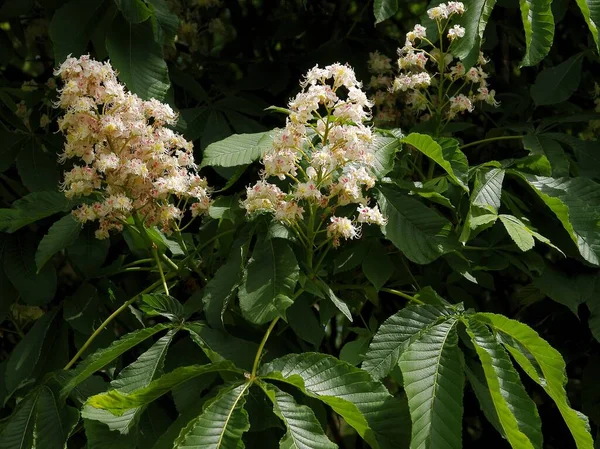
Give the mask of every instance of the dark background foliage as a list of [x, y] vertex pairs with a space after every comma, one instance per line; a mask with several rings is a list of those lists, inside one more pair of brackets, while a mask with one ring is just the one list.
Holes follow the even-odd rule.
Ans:
[[[283, 125], [281, 116], [264, 110], [270, 105], [283, 105], [299, 90], [298, 81], [306, 70], [318, 63], [346, 62], [355, 67], [359, 79], [369, 83], [368, 54], [376, 50], [393, 58], [408, 32], [427, 10], [426, 2], [400, 2], [397, 14], [375, 26], [371, 1], [182, 0], [146, 2], [159, 8], [167, 7], [175, 15], [153, 26], [126, 16], [125, 2], [109, 0], [5, 0], [0, 9], [0, 207], [6, 208], [28, 193], [56, 189], [62, 168], [56, 161], [63, 137], [56, 133], [55, 87], [51, 81], [53, 68], [68, 54], [88, 53], [99, 59], [110, 57], [122, 76], [132, 80], [138, 67], [117, 62], [124, 52], [128, 22], [144, 37], [132, 40], [133, 56], [155, 62], [154, 76], [162, 80], [164, 98], [181, 113], [178, 129], [195, 142], [198, 162], [205, 147], [234, 133], [256, 132]], [[16, 406], [15, 388], [27, 389], [27, 379], [39, 379], [51, 371], [63, 367], [95, 327], [129, 295], [149, 284], [145, 273], [124, 273], [108, 278], [112, 266], [131, 248], [121, 235], [108, 242], [96, 241], [90, 229], [84, 229], [75, 243], [36, 273], [34, 251], [54, 220], [45, 218], [12, 234], [0, 233], [0, 389], [1, 418], [8, 416]], [[594, 433], [600, 424], [600, 350], [600, 282], [597, 269], [583, 261], [542, 203], [524, 194], [524, 187], [512, 179], [508, 187], [514, 201], [529, 211], [536, 226], [571, 257], [543, 262], [544, 249], [514, 256], [539, 275], [533, 277], [492, 253], [481, 252], [479, 265], [498, 268], [478, 271], [476, 284], [457, 275], [457, 260], [446, 257], [428, 265], [410, 264], [388, 246], [397, 284], [431, 285], [444, 298], [477, 310], [501, 313], [529, 324], [563, 354], [568, 366], [568, 392], [572, 407], [588, 414]], [[564, 146], [568, 174], [599, 179], [600, 153], [588, 123], [592, 118], [598, 58], [587, 27], [574, 0], [555, 0], [552, 5], [557, 26], [550, 55], [534, 67], [519, 67], [525, 48], [518, 1], [501, 0], [495, 8], [487, 28], [483, 48], [493, 67], [490, 79], [502, 107], [476, 114], [463, 126], [457, 126], [455, 137], [467, 142], [506, 133], [528, 131], [546, 121], [587, 114], [586, 119], [562, 121], [553, 129], [584, 140], [577, 149]], [[363, 341], [349, 326], [329, 326], [327, 333], [306, 323], [305, 335], [298, 339], [299, 329], [284, 329], [271, 343], [269, 357], [313, 348], [351, 361]], [[464, 448], [509, 447], [483, 416], [472, 391], [465, 390]], [[541, 412], [546, 448], [566, 449], [575, 446], [556, 408], [542, 390], [521, 376]], [[529, 92], [540, 73], [581, 52], [582, 69], [566, 75], [549, 95], [571, 92], [563, 101], [536, 105]], [[367, 302], [360, 312], [364, 323], [353, 323], [371, 336], [376, 326], [405, 304], [399, 298], [381, 292], [379, 301]], [[470, 165], [527, 155], [520, 142], [505, 141], [492, 146], [465, 148]], [[258, 166], [241, 173], [234, 169], [203, 169], [212, 184], [236, 192], [257, 178]], [[107, 346], [117, 336], [140, 327], [139, 318], [133, 313], [120, 316], [111, 332], [103, 333], [91, 349]], [[255, 417], [252, 431], [245, 447], [262, 447], [276, 433], [265, 418]], [[176, 296], [187, 304], [199, 304], [200, 280], [191, 275], [178, 286]], [[259, 342], [261, 334], [233, 314], [228, 320], [228, 331], [237, 336]], [[11, 373], [8, 359], [21, 339], [31, 337], [26, 365]], [[188, 342], [179, 342], [173, 366], [202, 357]], [[365, 279], [359, 263], [346, 273], [348, 280]], [[214, 273], [226, 254], [216, 252], [208, 273]], [[75, 435], [68, 447], [83, 447], [83, 434]], [[541, 277], [544, 265], [552, 265], [553, 274]], [[349, 436], [344, 447], [362, 447]], [[51, 320], [47, 328], [33, 327], [43, 319]], [[21, 101], [29, 112], [26, 118], [18, 112]], [[175, 410], [167, 408], [158, 411], [173, 418]], [[136, 85], [140, 96], [146, 87], [143, 81]], [[208, 227], [196, 230], [209, 234], [215, 230]], [[121, 366], [135, 359], [128, 355]], [[356, 244], [348, 251], [361, 251]]]

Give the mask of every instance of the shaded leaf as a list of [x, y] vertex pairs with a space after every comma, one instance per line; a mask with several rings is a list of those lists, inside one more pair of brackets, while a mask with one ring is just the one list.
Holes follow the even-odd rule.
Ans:
[[531, 94], [537, 106], [548, 105], [560, 103], [569, 99], [579, 86], [583, 59], [583, 53], [578, 53], [556, 66], [544, 70], [539, 73], [534, 84], [531, 87]]
[[75, 220], [70, 213], [53, 224], [48, 231], [48, 233], [43, 237], [38, 246], [35, 256], [36, 264], [38, 272], [42, 269], [46, 262], [55, 254], [71, 245], [77, 238], [81, 230], [81, 224]]

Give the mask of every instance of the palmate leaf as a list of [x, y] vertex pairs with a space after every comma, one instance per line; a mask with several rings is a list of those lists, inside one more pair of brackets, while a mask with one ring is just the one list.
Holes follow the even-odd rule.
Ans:
[[553, 348], [532, 329], [524, 324], [500, 315], [489, 313], [475, 313], [473, 318], [493, 328], [495, 332], [508, 336], [508, 339], [501, 339], [502, 343], [528, 376], [542, 387], [555, 403], [570, 431], [578, 449], [592, 449], [594, 445], [589, 430], [589, 425], [583, 415], [572, 409], [569, 405], [565, 387], [567, 380], [565, 369], [565, 363], [559, 352]]
[[262, 366], [259, 373], [261, 380], [275, 380], [293, 385], [309, 396], [316, 398], [328, 405], [356, 430], [360, 436], [373, 446], [382, 449], [395, 449], [408, 445], [408, 430], [410, 426], [406, 409], [399, 400], [391, 396], [382, 383], [373, 381], [368, 373], [328, 355], [316, 353], [305, 353], [301, 354], [290, 354]]
[[415, 305], [406, 307], [390, 317], [383, 323], [375, 335], [366, 354], [362, 367], [375, 379], [381, 379], [390, 373], [398, 363], [402, 351], [422, 333], [443, 319], [447, 319], [451, 316], [445, 307], [429, 305]]
[[542, 134], [540, 135], [534, 134], [532, 135], [527, 135], [523, 137], [523, 146], [533, 154], [542, 154], [546, 156], [552, 167], [552, 176], [554, 177], [569, 176], [569, 161], [562, 146], [558, 142], [547, 135]]
[[200, 167], [211, 166], [231, 167], [249, 164], [259, 159], [263, 153], [271, 149], [273, 138], [273, 131], [248, 134], [235, 134], [220, 141], [212, 143], [205, 149], [202, 162]]
[[456, 317], [451, 318], [428, 329], [401, 355], [399, 363], [402, 374], [412, 420], [412, 428], [411, 449], [462, 449], [462, 419], [463, 407], [462, 402], [464, 379], [462, 364], [462, 356], [458, 347], [458, 336], [456, 328], [458, 321]]
[[526, 53], [521, 63], [522, 66], [531, 66], [536, 64], [542, 60], [548, 53], [553, 43], [554, 31], [554, 20], [551, 8], [552, 0], [520, 0], [520, 6], [522, 19], [525, 33]]
[[504, 435], [514, 449], [542, 449], [541, 421], [535, 404], [527, 394], [514, 367], [508, 355], [485, 325], [473, 319], [468, 319], [467, 331], [473, 343], [482, 364], [488, 390], [498, 423]]
[[530, 250], [535, 244], [533, 236], [528, 231], [524, 224], [520, 220], [513, 216], [504, 214], [499, 216], [500, 220], [508, 233], [520, 250], [524, 252]]
[[247, 412], [243, 408], [251, 382], [245, 383], [223, 388], [218, 395], [206, 405], [201, 415], [189, 423], [183, 430], [175, 442], [174, 449], [239, 449], [243, 433], [249, 429], [250, 425]]
[[142, 329], [125, 335], [118, 340], [114, 342], [108, 347], [99, 350], [90, 355], [79, 364], [74, 370], [70, 372], [68, 380], [62, 388], [60, 393], [61, 398], [65, 398], [70, 392], [74, 388], [94, 373], [102, 368], [130, 349], [134, 347], [159, 332], [174, 327], [170, 324], [159, 324], [152, 327]]
[[69, 435], [79, 419], [79, 413], [77, 409], [67, 406], [59, 407], [54, 394], [50, 388], [43, 386], [40, 390], [40, 394], [36, 406], [36, 420], [34, 432], [34, 449], [64, 449]]
[[561, 178], [557, 179], [530, 175], [516, 172], [534, 191], [554, 213], [577, 246], [580, 254], [587, 261], [595, 266], [600, 266], [600, 234], [598, 230], [598, 223], [600, 219], [600, 185], [588, 178]]
[[427, 264], [453, 249], [454, 243], [449, 235], [451, 227], [450, 222], [420, 202], [390, 187], [382, 186], [380, 192], [379, 203], [383, 212], [388, 218], [388, 222], [385, 228], [385, 233], [388, 239], [405, 254], [408, 259], [419, 264]]
[[292, 396], [284, 392], [272, 384], [260, 381], [259, 385], [263, 390], [267, 396], [273, 403], [273, 408], [275, 413], [285, 424], [287, 431], [280, 444], [280, 448], [285, 449], [334, 449], [339, 447], [328, 439], [314, 413], [308, 406], [302, 405], [298, 405]]
[[240, 307], [245, 318], [256, 324], [262, 324], [272, 320], [291, 304], [295, 286], [299, 278], [299, 266], [293, 251], [287, 242], [282, 239], [269, 239], [262, 242], [259, 247], [255, 249], [252, 260], [249, 264], [242, 284], [239, 289]]
[[[466, 191], [469, 190], [468, 186], [462, 178], [459, 173], [456, 173], [451, 162], [447, 157], [448, 153], [443, 151], [442, 146], [428, 135], [416, 133], [412, 133], [402, 139], [402, 142], [411, 145], [426, 156], [431, 159], [446, 171], [452, 180]], [[453, 139], [444, 139], [445, 146], [452, 147], [451, 143]], [[458, 143], [456, 143], [456, 149], [449, 154], [453, 154], [456, 152], [462, 154], [458, 148]], [[465, 162], [467, 158], [463, 156]]]
[[128, 394], [117, 390], [113, 390], [93, 396], [88, 399], [87, 404], [100, 409], [107, 410], [118, 416], [131, 409], [146, 405], [164, 395], [175, 387], [195, 378], [208, 373], [219, 372], [230, 372], [242, 376], [244, 371], [237, 368], [230, 362], [226, 361], [204, 365], [195, 365], [180, 367], [166, 374], [151, 382], [145, 387], [134, 391]]
[[4, 426], [0, 431], [0, 449], [27, 449], [31, 447], [33, 436], [33, 430], [35, 423], [35, 409], [39, 396], [39, 389], [30, 394], [18, 404], [12, 415], [8, 419]]
[[548, 68], [540, 72], [536, 78], [535, 82], [531, 87], [531, 94], [537, 106], [548, 105], [560, 103], [569, 99], [579, 86], [580, 82], [582, 65], [584, 53], [582, 52], [574, 55], [560, 64], [556, 66]]
[[11, 209], [0, 209], [0, 231], [11, 233], [29, 224], [60, 212], [67, 212], [72, 209], [75, 203], [69, 200], [61, 192], [53, 192], [46, 191], [42, 192], [34, 192], [27, 195], [14, 202]]
[[395, 155], [397, 151], [399, 151], [401, 144], [398, 138], [394, 137], [375, 135], [371, 144], [371, 149], [374, 155], [374, 159], [372, 168], [375, 175], [379, 179], [388, 174], [393, 169]]

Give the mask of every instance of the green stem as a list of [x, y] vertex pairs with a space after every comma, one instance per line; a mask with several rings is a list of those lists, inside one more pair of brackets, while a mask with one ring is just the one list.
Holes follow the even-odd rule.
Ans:
[[152, 245], [151, 249], [157, 266], [159, 271], [164, 290], [166, 295], [169, 296], [169, 291], [163, 270], [161, 261], [160, 261], [159, 257], [158, 252], [155, 245]]
[[255, 378], [258, 367], [262, 354], [265, 345], [270, 335], [279, 319], [277, 316], [270, 324], [260, 344], [255, 357], [251, 374], [251, 379]]
[[152, 291], [160, 285], [162, 281], [157, 281], [144, 290], [134, 296], [124, 303], [107, 318], [86, 341], [75, 355], [65, 366], [62, 370], [67, 370], [71, 368], [101, 332], [122, 312], [132, 304], [141, 296]]
[[138, 264], [145, 263], [150, 263], [154, 261], [154, 259], [152, 258], [148, 258], [146, 259], [142, 259], [123, 265], [122, 268], [126, 268], [133, 267], [137, 266]]
[[502, 136], [489, 138], [476, 141], [460, 146], [459, 149], [463, 149], [485, 143], [502, 140], [518, 139], [522, 139], [526, 136], [518, 135], [520, 136]]
[[382, 288], [381, 291], [389, 293], [403, 298], [421, 305], [425, 304], [425, 303], [413, 296], [407, 294], [398, 290], [387, 288]]

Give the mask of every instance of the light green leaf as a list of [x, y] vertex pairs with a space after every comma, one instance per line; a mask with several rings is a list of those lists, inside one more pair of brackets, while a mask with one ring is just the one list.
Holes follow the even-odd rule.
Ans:
[[249, 164], [261, 158], [261, 156], [272, 148], [273, 131], [248, 134], [235, 134], [223, 140], [208, 145], [204, 152], [201, 167], [210, 166], [232, 167], [242, 165]]
[[[427, 135], [415, 133], [412, 133], [402, 139], [402, 143], [408, 144], [412, 146], [435, 162], [446, 171], [452, 180], [466, 191], [469, 190], [468, 185], [455, 172], [451, 162], [446, 157], [448, 153], [444, 154], [441, 145]], [[453, 139], [446, 139], [444, 143], [447, 148], [451, 149], [451, 144]], [[458, 143], [456, 143], [456, 150], [461, 154], [458, 148]], [[464, 159], [466, 159], [463, 154]]]
[[516, 243], [520, 250], [524, 252], [530, 250], [535, 244], [533, 236], [528, 231], [524, 223], [514, 216], [508, 215], [500, 215], [499, 217], [505, 228], [512, 239]]
[[401, 354], [399, 365], [401, 370], [413, 425], [410, 449], [424, 448], [429, 449], [462, 449], [462, 420], [463, 408], [462, 401], [464, 382], [461, 353], [458, 347], [457, 320], [454, 316], [434, 326], [426, 331]]
[[[491, 327], [496, 332], [505, 334], [516, 341], [520, 345], [516, 347], [509, 344], [503, 339], [502, 343], [527, 374], [546, 391], [555, 403], [573, 436], [577, 449], [593, 449], [593, 441], [589, 431], [589, 426], [582, 414], [572, 409], [569, 405], [565, 387], [567, 380], [565, 369], [565, 363], [560, 353], [553, 348], [532, 329], [527, 325], [500, 315], [488, 313], [477, 313], [473, 317]], [[541, 377], [534, 368], [528, 357], [535, 361], [541, 371]], [[528, 353], [523, 353], [524, 349]]]
[[69, 374], [69, 378], [61, 390], [61, 398], [66, 397], [70, 392], [74, 388], [94, 373], [108, 364], [130, 349], [159, 332], [173, 327], [173, 324], [159, 324], [152, 327], [141, 329], [125, 335], [118, 340], [112, 343], [109, 347], [100, 349], [87, 357], [73, 370]]
[[328, 405], [358, 432], [360, 436], [372, 446], [382, 449], [396, 449], [408, 443], [407, 431], [409, 426], [407, 413], [401, 402], [390, 395], [381, 382], [375, 382], [368, 373], [328, 355], [315, 353], [303, 353], [301, 354], [290, 354], [262, 366], [259, 372], [261, 379], [281, 381], [294, 386], [309, 396], [316, 398]]
[[471, 203], [477, 206], [490, 207], [497, 212], [501, 205], [501, 201], [502, 187], [505, 174], [505, 170], [497, 168], [493, 168], [489, 170], [478, 170], [476, 175], [475, 182], [471, 198]]
[[155, 42], [151, 22], [147, 21], [139, 24], [133, 24], [126, 21], [122, 16], [118, 15], [110, 27], [106, 37], [106, 46], [113, 66], [119, 73], [119, 78], [127, 85], [128, 89], [145, 100], [152, 98], [163, 99], [170, 85], [167, 66], [163, 58], [161, 45]]
[[474, 65], [477, 61], [482, 39], [491, 13], [496, 3], [496, 0], [473, 0], [466, 3], [466, 10], [464, 14], [456, 19], [455, 23], [465, 27], [465, 36], [455, 41], [452, 45], [451, 50], [454, 55], [462, 60], [467, 69]]
[[287, 431], [280, 443], [280, 449], [336, 449], [338, 446], [330, 441], [323, 431], [319, 422], [310, 407], [297, 404], [293, 397], [279, 389], [274, 385], [260, 381], [259, 385], [273, 404], [274, 413], [283, 421], [286, 427]]
[[535, 82], [531, 87], [531, 94], [537, 106], [548, 105], [560, 103], [569, 99], [579, 86], [584, 53], [577, 53], [559, 65], [545, 69], [538, 74]]
[[459, 181], [462, 188], [468, 192], [469, 172], [468, 160], [465, 154], [460, 150], [459, 143], [456, 139], [452, 138], [438, 137], [437, 142], [442, 149], [443, 158], [448, 161], [456, 177]]
[[140, 307], [148, 314], [156, 316], [157, 314], [165, 317], [171, 321], [180, 322], [184, 319], [184, 309], [182, 304], [176, 299], [169, 295], [154, 293], [156, 294], [148, 294], [142, 295], [142, 300], [145, 304]]
[[143, 388], [139, 389], [127, 394], [117, 390], [113, 390], [93, 396], [88, 399], [87, 404], [99, 409], [107, 410], [118, 416], [131, 409], [144, 406], [155, 400], [168, 392], [175, 387], [204, 374], [215, 372], [229, 372], [242, 375], [244, 371], [235, 367], [230, 361], [222, 362], [205, 365], [194, 365], [177, 368], [153, 381]]
[[596, 266], [600, 266], [600, 236], [598, 232], [598, 228], [600, 221], [600, 185], [588, 178], [561, 178], [557, 179], [516, 173], [526, 181], [533, 190], [555, 214], [578, 248], [581, 255], [585, 260]]
[[445, 307], [436, 306], [428, 305], [413, 305], [404, 308], [384, 321], [374, 337], [365, 356], [362, 366], [374, 379], [381, 379], [390, 373], [397, 364], [403, 351], [423, 333], [439, 322], [447, 319], [451, 316]]
[[256, 324], [263, 324], [280, 315], [281, 311], [277, 309], [274, 299], [279, 295], [284, 295], [290, 298], [294, 295], [294, 289], [299, 278], [299, 267], [293, 251], [287, 242], [281, 239], [270, 239], [262, 242], [254, 251], [253, 257], [249, 264], [239, 291], [240, 306], [245, 318]]
[[70, 213], [53, 224], [48, 231], [48, 233], [43, 237], [38, 246], [35, 256], [36, 264], [38, 273], [49, 259], [55, 254], [71, 245], [77, 239], [82, 227], [81, 223], [76, 221]]
[[74, 203], [66, 199], [63, 193], [56, 192], [35, 192], [27, 195], [14, 202], [11, 209], [0, 209], [0, 231], [11, 233], [27, 225], [57, 213], [70, 211], [74, 205]]
[[561, 145], [555, 140], [543, 134], [541, 135], [527, 135], [523, 137], [523, 144], [525, 149], [532, 152], [534, 154], [542, 154], [546, 156], [551, 165], [553, 177], [569, 176], [569, 161]]
[[498, 343], [490, 331], [481, 323], [473, 319], [467, 319], [467, 331], [483, 366], [488, 391], [495, 410], [499, 425], [503, 431], [503, 434], [514, 449], [542, 449], [541, 421], [535, 404], [527, 394], [517, 372], [504, 348]]
[[526, 53], [521, 63], [522, 66], [532, 66], [540, 62], [548, 53], [552, 45], [554, 36], [554, 20], [551, 7], [552, 0], [520, 0], [520, 6], [522, 19], [525, 33]]
[[53, 265], [47, 265], [37, 273], [35, 269], [35, 244], [32, 236], [22, 232], [9, 237], [4, 252], [4, 269], [7, 276], [12, 284], [19, 292], [22, 298], [27, 304], [40, 306], [48, 303], [53, 299], [57, 288], [57, 280], [56, 271]]
[[248, 415], [244, 408], [245, 401], [251, 382], [225, 388], [220, 391], [217, 397], [208, 402], [201, 415], [191, 421], [181, 433], [175, 442], [174, 449], [239, 449], [243, 434], [250, 428]]
[[30, 449], [33, 439], [33, 431], [35, 423], [34, 413], [36, 404], [39, 396], [39, 390], [35, 390], [19, 403], [16, 408], [0, 430], [0, 449]]
[[375, 18], [375, 25], [395, 15], [399, 7], [398, 0], [374, 0], [373, 10]]
[[412, 261], [419, 264], [427, 264], [453, 249], [454, 243], [449, 237], [451, 226], [450, 222], [420, 202], [389, 187], [383, 185], [380, 189], [379, 203], [382, 211], [388, 218], [388, 222], [384, 229], [387, 238], [407, 256]]
[[580, 9], [592, 35], [598, 49], [600, 52], [600, 41], [598, 31], [598, 24], [600, 24], [600, 3], [596, 0], [577, 0], [577, 3]]
[[85, 53], [86, 48], [94, 29], [97, 19], [102, 13], [109, 3], [107, 0], [97, 1], [90, 4], [89, 0], [73, 0], [61, 6], [53, 15], [49, 28], [49, 34], [53, 43], [55, 60], [56, 64], [61, 64], [70, 53], [73, 57], [78, 57]]

